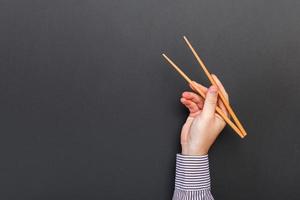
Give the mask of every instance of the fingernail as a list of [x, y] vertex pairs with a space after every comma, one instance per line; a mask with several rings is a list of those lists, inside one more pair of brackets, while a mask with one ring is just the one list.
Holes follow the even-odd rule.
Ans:
[[190, 87], [194, 88], [195, 82], [194, 81], [189, 84], [190, 86]]
[[217, 93], [218, 89], [217, 87], [212, 85], [209, 89], [209, 92], [213, 94]]

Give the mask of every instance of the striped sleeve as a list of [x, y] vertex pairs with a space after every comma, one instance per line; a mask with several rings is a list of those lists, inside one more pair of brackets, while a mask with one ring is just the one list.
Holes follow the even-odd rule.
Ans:
[[208, 155], [200, 156], [189, 156], [180, 154], [176, 154], [176, 167], [175, 184], [175, 188], [173, 196], [173, 200], [212, 200], [214, 199], [211, 193], [210, 186], [210, 179], [209, 166]]

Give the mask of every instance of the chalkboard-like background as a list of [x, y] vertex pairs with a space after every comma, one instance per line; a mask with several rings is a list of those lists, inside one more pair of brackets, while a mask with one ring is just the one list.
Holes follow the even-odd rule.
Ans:
[[121, 1], [111, 0], [1, 0], [0, 8], [0, 199], [6, 200], [65, 199], [146, 200], [171, 199], [174, 187], [175, 154], [180, 152], [179, 139], [180, 129], [187, 115], [187, 110], [178, 102], [182, 91], [188, 90], [186, 83], [160, 56], [164, 51], [194, 79], [208, 86], [208, 82], [182, 39], [182, 35], [187, 35], [211, 71], [219, 76], [228, 90], [232, 105], [249, 133], [243, 141], [227, 126], [210, 152], [210, 163], [213, 195], [217, 199], [227, 200], [238, 199], [246, 200], [261, 199], [299, 199], [300, 157], [300, 105], [300, 3], [296, 0], [267, 1], [257, 0], [193, 0], [189, 1], [175, 0], [125, 0]]

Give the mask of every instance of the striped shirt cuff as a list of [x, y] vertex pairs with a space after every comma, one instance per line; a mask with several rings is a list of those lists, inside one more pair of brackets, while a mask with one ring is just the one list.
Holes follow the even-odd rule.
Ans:
[[208, 155], [200, 156], [191, 156], [179, 154], [177, 154], [176, 157], [176, 166], [175, 187], [176, 189], [185, 190], [199, 190], [210, 189], [210, 179], [209, 166]]

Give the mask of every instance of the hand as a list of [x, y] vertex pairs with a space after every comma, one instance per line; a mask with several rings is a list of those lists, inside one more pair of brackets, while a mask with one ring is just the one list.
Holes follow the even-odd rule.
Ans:
[[[219, 114], [215, 113], [216, 106], [219, 106], [224, 113], [229, 116], [227, 111], [222, 101], [218, 99], [218, 88], [222, 94], [226, 97], [227, 101], [229, 101], [228, 95], [222, 84], [216, 76], [212, 75], [213, 78], [217, 84], [218, 87], [212, 86], [208, 89], [202, 85], [198, 83], [193, 84], [198, 87], [206, 96], [205, 100], [200, 96], [193, 92], [183, 92], [180, 100], [189, 110], [189, 115], [185, 123], [182, 128], [181, 137], [182, 155], [206, 155], [219, 134], [223, 129], [227, 123], [223, 119]], [[194, 90], [193, 86], [190, 83], [190, 87]]]

